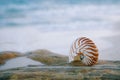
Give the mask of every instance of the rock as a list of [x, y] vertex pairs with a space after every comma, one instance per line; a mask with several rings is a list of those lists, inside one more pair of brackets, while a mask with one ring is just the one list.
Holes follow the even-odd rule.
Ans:
[[63, 64], [68, 62], [68, 58], [69, 57], [58, 54], [55, 53], [50, 51], [41, 49], [41, 50], [32, 51], [27, 53], [27, 56], [32, 59], [43, 63], [43, 64], [50, 65], [56, 65]]
[[0, 73], [0, 80], [119, 80], [120, 78], [120, 61], [113, 61], [99, 60], [97, 64], [92, 66], [88, 66], [80, 65], [81, 64], [80, 62], [76, 62], [68, 63], [68, 57], [66, 56], [61, 55], [53, 53], [53, 52], [46, 50], [38, 50], [34, 51], [28, 52], [26, 56], [27, 56], [32, 59], [35, 60], [39, 61], [47, 65], [39, 65], [33, 66], [35, 65], [30, 65], [26, 67], [24, 67], [6, 70], [1, 70]]
[[6, 61], [6, 60], [20, 56], [21, 56], [21, 53], [12, 51], [2, 51], [4, 52], [0, 52], [0, 64], [4, 64]]
[[0, 80], [9, 80], [12, 75], [11, 73], [2, 73], [4, 74], [0, 74]]
[[[44, 65], [46, 66], [28, 67], [24, 67], [17, 69], [12, 69], [8, 70], [0, 71], [0, 79], [3, 80], [47, 80], [45, 79], [50, 80], [119, 80], [120, 78], [120, 68], [118, 67], [113, 69], [109, 67], [107, 68], [103, 68], [96, 66], [78, 66], [80, 67], [72, 66], [50, 66]], [[107, 67], [106, 64], [105, 66]]]

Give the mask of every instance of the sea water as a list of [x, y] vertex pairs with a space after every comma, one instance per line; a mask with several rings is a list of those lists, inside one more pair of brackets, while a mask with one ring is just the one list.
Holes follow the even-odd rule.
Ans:
[[11, 69], [11, 68], [24, 67], [31, 65], [45, 65], [39, 62], [35, 61], [34, 61], [26, 57], [19, 57], [17, 58], [11, 59], [6, 62], [5, 64], [0, 66], [0, 70]]

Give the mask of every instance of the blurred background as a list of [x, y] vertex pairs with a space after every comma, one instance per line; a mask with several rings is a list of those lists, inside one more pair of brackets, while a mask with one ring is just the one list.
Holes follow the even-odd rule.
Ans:
[[98, 28], [96, 29], [109, 28], [113, 25], [113, 23], [119, 20], [120, 16], [119, 17], [120, 12], [119, 7], [120, 9], [120, 1], [118, 0], [0, 0], [0, 27], [39, 27], [38, 29], [42, 31], [53, 31], [53, 29], [58, 30], [76, 30], [91, 29], [92, 27], [92, 30]]
[[[12, 51], [27, 52], [32, 50], [43, 49], [47, 49], [60, 54], [68, 55], [70, 46], [75, 39], [79, 37], [85, 36], [91, 38], [96, 44], [97, 45], [100, 52], [100, 59], [120, 60], [119, 46], [119, 42], [120, 18], [120, 0], [0, 0], [0, 51]], [[112, 57], [109, 55], [113, 55]]]

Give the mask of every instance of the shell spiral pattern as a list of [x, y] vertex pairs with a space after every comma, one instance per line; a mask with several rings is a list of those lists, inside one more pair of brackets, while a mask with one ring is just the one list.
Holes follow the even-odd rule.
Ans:
[[83, 37], [76, 39], [73, 43], [70, 49], [70, 51], [69, 62], [74, 61], [80, 61], [85, 65], [93, 65], [97, 63], [98, 59], [98, 50], [94, 42], [88, 38], [84, 37]]

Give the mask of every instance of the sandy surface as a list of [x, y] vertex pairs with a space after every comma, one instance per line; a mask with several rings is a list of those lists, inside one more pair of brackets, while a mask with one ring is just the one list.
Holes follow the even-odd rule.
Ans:
[[99, 60], [98, 63], [92, 66], [85, 66], [78, 63], [72, 64], [74, 63], [68, 63], [68, 57], [63, 55], [57, 54], [47, 50], [34, 50], [36, 51], [28, 52], [25, 56], [32, 59], [43, 63], [45, 65], [40, 65], [32, 64], [25, 67], [19, 67], [5, 70], [1, 70], [0, 73], [0, 80], [75, 80], [73, 79], [78, 80], [119, 80], [120, 78], [120, 61], [113, 61], [103, 60]]
[[94, 66], [69, 66], [71, 65], [63, 66], [64, 65], [60, 66], [61, 65], [57, 66], [45, 66], [33, 65], [26, 67], [17, 68], [6, 70], [0, 71], [0, 80], [119, 80], [120, 78], [120, 61], [101, 61], [103, 62]]

